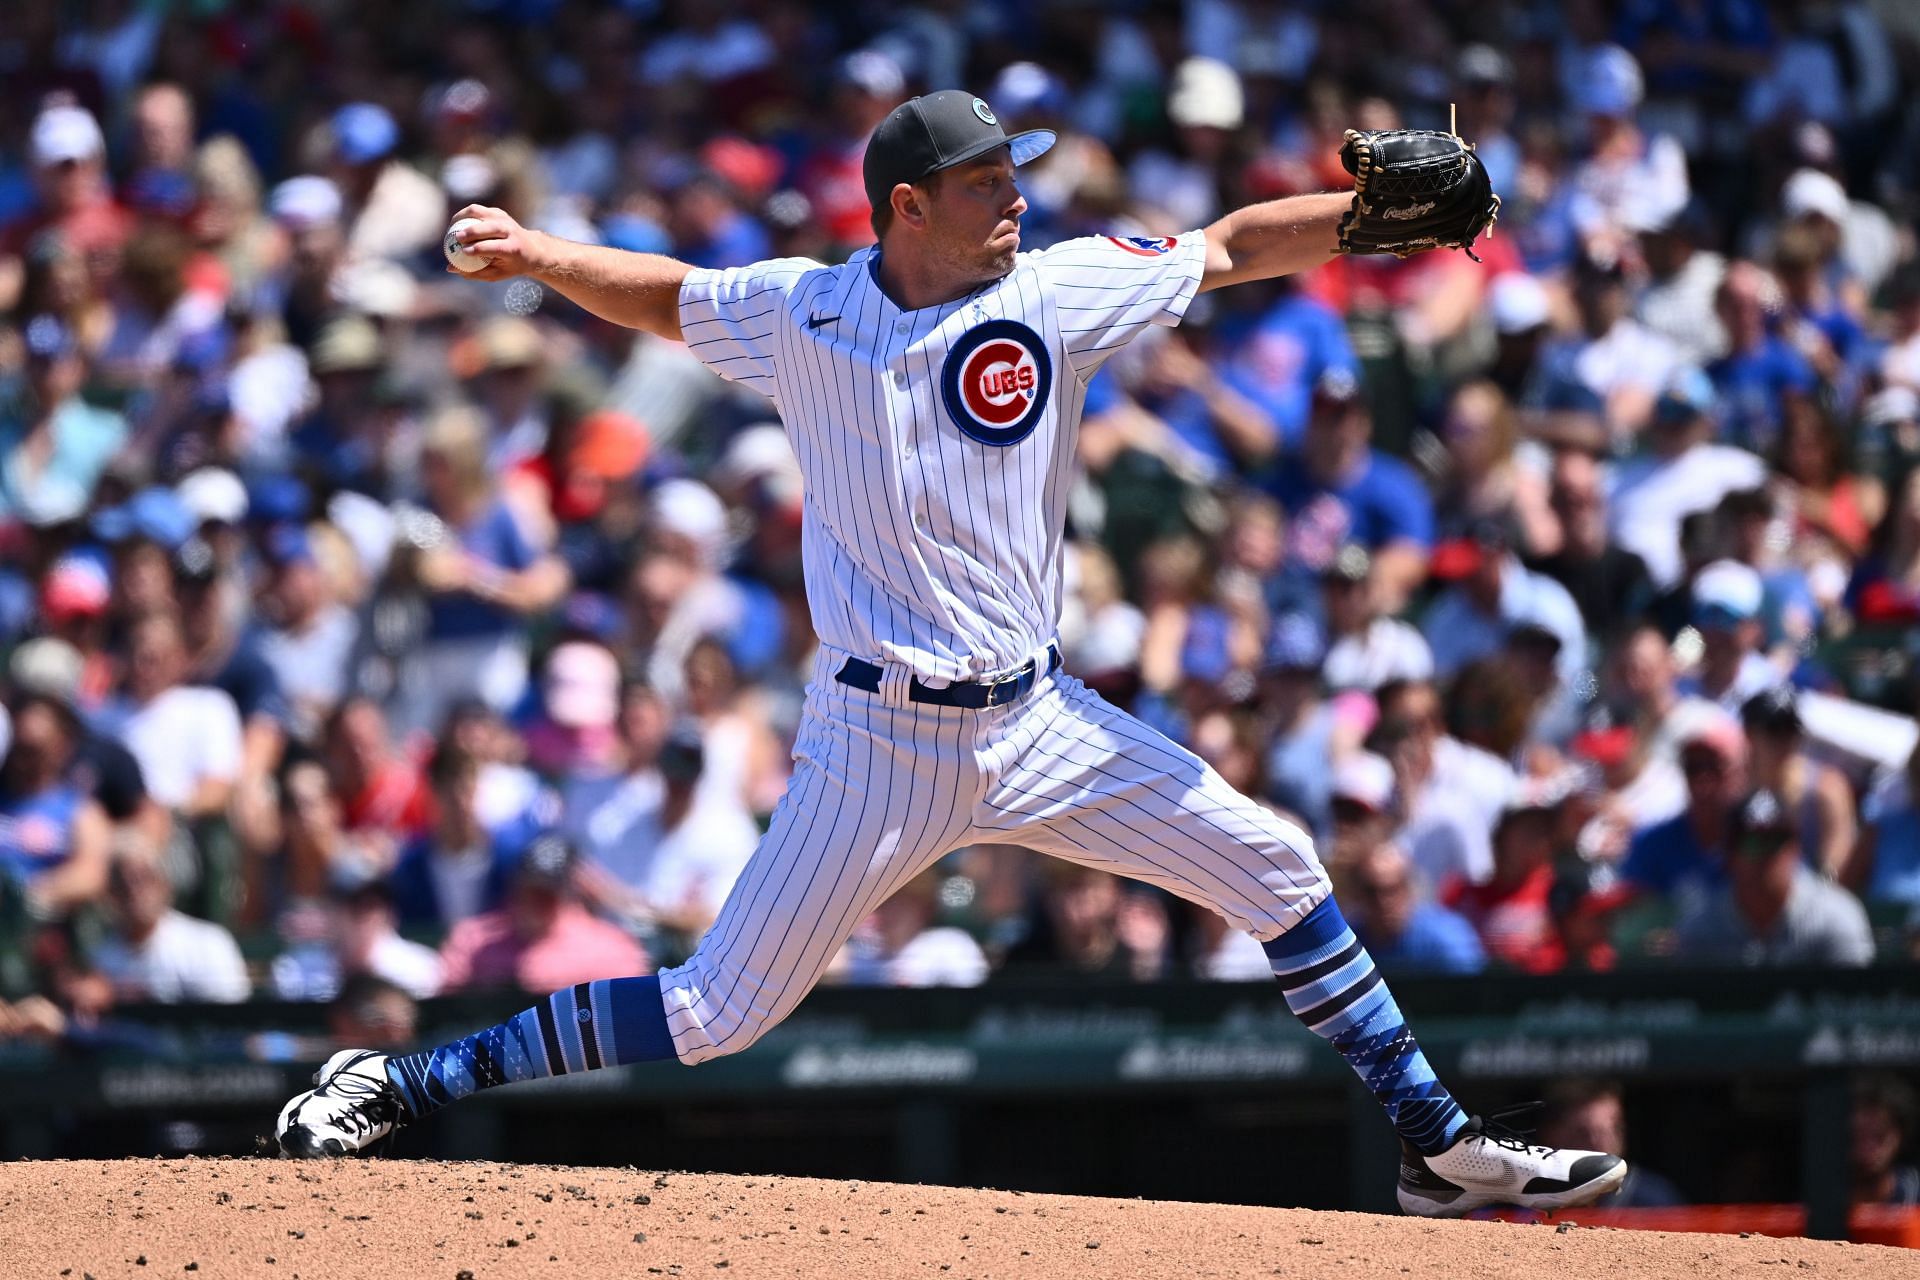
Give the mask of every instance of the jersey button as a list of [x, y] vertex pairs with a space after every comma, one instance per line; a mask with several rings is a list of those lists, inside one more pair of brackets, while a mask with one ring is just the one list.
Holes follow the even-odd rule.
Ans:
[[903, 460], [911, 460], [914, 456], [915, 450], [911, 443], [903, 446], [901, 453]]
[[895, 371], [893, 378], [894, 384], [898, 387], [903, 388], [907, 385], [908, 377], [905, 371]]
[[896, 334], [906, 335], [910, 330], [911, 326], [908, 322], [902, 321], [896, 325]]

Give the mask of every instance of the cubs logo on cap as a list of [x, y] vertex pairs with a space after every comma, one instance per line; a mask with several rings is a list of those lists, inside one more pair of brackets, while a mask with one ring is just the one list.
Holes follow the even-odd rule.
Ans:
[[941, 389], [946, 408], [960, 430], [976, 441], [995, 447], [1009, 447], [1032, 433], [1044, 412], [1051, 392], [1051, 361], [1038, 334], [1028, 326], [1011, 320], [994, 320], [970, 329], [950, 350], [941, 369]]
[[1177, 237], [1124, 237], [1106, 236], [1108, 240], [1124, 251], [1140, 256], [1148, 257], [1164, 255], [1177, 246]]
[[991, 126], [998, 124], [996, 117], [986, 102], [976, 96], [972, 101], [971, 106], [973, 113], [983, 122]]

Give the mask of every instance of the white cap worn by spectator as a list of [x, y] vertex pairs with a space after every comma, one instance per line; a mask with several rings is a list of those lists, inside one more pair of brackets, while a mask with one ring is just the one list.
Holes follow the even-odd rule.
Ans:
[[338, 187], [331, 180], [315, 175], [301, 175], [284, 181], [273, 188], [268, 201], [269, 212], [274, 219], [293, 230], [338, 223], [342, 217], [343, 203]]
[[802, 500], [803, 475], [784, 430], [777, 422], [747, 428], [735, 436], [712, 471], [714, 483], [728, 492], [756, 483], [764, 486], [764, 493], [782, 505], [797, 506]]
[[1692, 596], [1696, 615], [1711, 612], [1732, 622], [1746, 621], [1758, 616], [1763, 603], [1764, 587], [1758, 572], [1748, 565], [1733, 560], [1718, 560], [1704, 567], [1693, 581]]
[[1809, 214], [1816, 214], [1838, 225], [1845, 225], [1851, 208], [1851, 203], [1842, 185], [1831, 176], [1818, 170], [1807, 168], [1796, 171], [1788, 180], [1781, 192], [1782, 209], [1788, 218], [1796, 219]]
[[1330, 788], [1330, 797], [1358, 802], [1377, 812], [1384, 812], [1388, 809], [1394, 790], [1395, 778], [1392, 766], [1383, 756], [1369, 752], [1358, 752], [1343, 758], [1333, 769]]
[[1210, 127], [1225, 130], [1237, 129], [1244, 121], [1244, 95], [1238, 75], [1225, 63], [1212, 58], [1192, 57], [1183, 61], [1175, 71], [1168, 96], [1167, 110], [1172, 123], [1181, 127]]
[[677, 478], [662, 483], [653, 493], [651, 505], [653, 523], [658, 529], [685, 537], [699, 548], [703, 563], [711, 568], [718, 569], [724, 558], [729, 532], [726, 510], [718, 496], [705, 484], [691, 479]]
[[220, 467], [204, 467], [189, 474], [177, 484], [175, 494], [200, 524], [212, 522], [235, 525], [244, 520], [249, 508], [245, 486], [233, 472]]
[[8, 673], [15, 686], [24, 692], [52, 698], [71, 704], [76, 698], [84, 672], [85, 660], [78, 650], [69, 643], [56, 637], [39, 637], [27, 641], [15, 649], [8, 662]]
[[1505, 272], [1495, 277], [1490, 292], [1490, 311], [1496, 332], [1502, 335], [1525, 333], [1548, 323], [1550, 318], [1550, 304], [1546, 289], [1537, 278], [1524, 272]]
[[61, 105], [48, 108], [35, 119], [31, 132], [30, 151], [32, 163], [37, 168], [49, 168], [63, 163], [89, 160], [101, 157], [105, 149], [104, 137], [99, 125], [91, 113], [78, 106]]
[[888, 53], [875, 49], [866, 49], [852, 53], [842, 60], [839, 70], [841, 82], [856, 87], [872, 97], [900, 100], [906, 96], [906, 78], [900, 64]]
[[330, 293], [346, 310], [394, 320], [413, 316], [419, 294], [419, 286], [405, 268], [390, 260], [375, 258], [347, 262], [336, 274], [330, 286]]

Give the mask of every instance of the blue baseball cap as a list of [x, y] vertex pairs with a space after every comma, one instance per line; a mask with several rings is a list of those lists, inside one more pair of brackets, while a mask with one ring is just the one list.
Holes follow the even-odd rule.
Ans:
[[276, 473], [257, 478], [248, 488], [247, 494], [249, 519], [268, 524], [300, 521], [308, 516], [312, 499], [305, 483], [291, 474]]
[[399, 130], [391, 114], [377, 104], [366, 102], [355, 102], [339, 108], [332, 117], [331, 125], [338, 157], [348, 165], [361, 165], [382, 159], [392, 152], [399, 142]]
[[176, 550], [196, 532], [198, 521], [194, 514], [170, 487], [153, 486], [142, 490], [124, 504], [102, 510], [94, 516], [90, 526], [93, 534], [103, 542], [117, 544], [136, 538], [152, 542], [170, 551]]
[[315, 558], [310, 539], [305, 529], [297, 523], [282, 523], [272, 527], [264, 540], [264, 550], [267, 561], [276, 568], [283, 568], [298, 563], [313, 563]]
[[672, 238], [666, 230], [651, 219], [628, 213], [617, 213], [608, 216], [600, 224], [599, 229], [602, 239], [608, 246], [630, 252], [662, 254], [670, 252], [673, 246]]
[[1228, 647], [1229, 620], [1220, 609], [1202, 606], [1193, 610], [1189, 619], [1181, 654], [1181, 670], [1183, 678], [1216, 684], [1232, 671], [1232, 662]]
[[24, 335], [28, 356], [41, 360], [56, 360], [75, 351], [75, 343], [67, 326], [56, 316], [48, 314], [34, 316], [27, 324]]
[[1283, 615], [1276, 620], [1266, 646], [1265, 665], [1269, 671], [1315, 671], [1324, 662], [1326, 646], [1321, 627], [1311, 615], [1296, 612]]
[[1709, 374], [1696, 366], [1685, 366], [1673, 374], [1656, 403], [1654, 417], [1657, 423], [1674, 424], [1689, 421], [1698, 416], [1710, 415], [1716, 410], [1718, 395]]

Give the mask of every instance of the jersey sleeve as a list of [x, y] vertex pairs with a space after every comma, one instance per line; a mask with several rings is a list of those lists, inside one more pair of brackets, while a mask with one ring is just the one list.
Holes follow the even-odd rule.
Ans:
[[1030, 256], [1052, 298], [1062, 342], [1070, 363], [1079, 376], [1086, 379], [1112, 354], [1152, 324], [1172, 327], [1180, 322], [1197, 291], [1204, 267], [1206, 248], [1203, 231], [1167, 237], [1126, 237], [1094, 236], [1067, 241]]
[[749, 385], [771, 397], [775, 394], [776, 354], [780, 344], [779, 326], [785, 323], [787, 299], [798, 281], [821, 265], [809, 259], [787, 258], [724, 269], [695, 268], [683, 279], [679, 296], [679, 316], [686, 346], [697, 358], [722, 377]]

